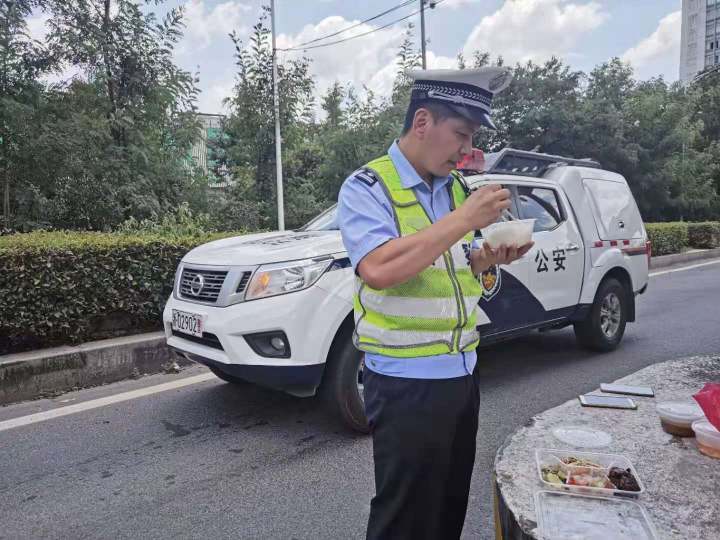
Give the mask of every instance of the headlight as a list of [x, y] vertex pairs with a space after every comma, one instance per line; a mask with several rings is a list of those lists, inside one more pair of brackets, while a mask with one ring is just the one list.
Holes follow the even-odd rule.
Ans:
[[332, 258], [319, 259], [312, 259], [265, 265], [257, 269], [248, 286], [245, 299], [250, 300], [288, 293], [304, 289], [314, 284], [333, 262]]

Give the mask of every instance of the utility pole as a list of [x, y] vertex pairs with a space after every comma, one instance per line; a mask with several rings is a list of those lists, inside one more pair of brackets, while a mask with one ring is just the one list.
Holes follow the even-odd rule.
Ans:
[[422, 69], [427, 69], [426, 52], [425, 24], [425, 7], [426, 1], [430, 9], [435, 9], [437, 2], [436, 0], [420, 0], [421, 37], [421, 49], [422, 65]]
[[277, 82], [278, 84], [277, 57], [275, 19], [275, 0], [271, 0], [271, 23], [272, 45], [272, 74], [274, 113], [275, 121], [275, 146], [276, 168], [277, 196], [278, 230], [285, 231], [284, 214], [284, 207], [283, 186], [281, 141], [280, 120], [280, 113]]
[[421, 32], [421, 40], [422, 62], [422, 70], [427, 69], [426, 64], [426, 51], [425, 28], [425, 0], [420, 0], [420, 4]]

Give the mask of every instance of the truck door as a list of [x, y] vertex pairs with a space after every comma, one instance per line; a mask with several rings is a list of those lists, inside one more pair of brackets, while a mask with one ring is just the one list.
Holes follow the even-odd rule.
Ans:
[[542, 307], [536, 315], [536, 322], [549, 321], [566, 317], [573, 312], [578, 303], [583, 282], [585, 257], [583, 240], [567, 201], [557, 189], [552, 187], [524, 185], [518, 186], [517, 205], [522, 219], [536, 218], [533, 238], [535, 245], [526, 257], [530, 265], [529, 272], [530, 291]]
[[[531, 325], [536, 318], [532, 313], [538, 310], [539, 303], [533, 299], [529, 291], [529, 255], [526, 256], [508, 265], [494, 266], [482, 273], [479, 279], [483, 287], [484, 294], [479, 303], [480, 311], [478, 321], [481, 336], [496, 336], [505, 334]], [[513, 215], [518, 216], [517, 195], [516, 186], [505, 183], [503, 187], [508, 188], [513, 195], [511, 211]], [[482, 237], [478, 231], [478, 243], [482, 244]], [[527, 308], [535, 303], [535, 308]]]

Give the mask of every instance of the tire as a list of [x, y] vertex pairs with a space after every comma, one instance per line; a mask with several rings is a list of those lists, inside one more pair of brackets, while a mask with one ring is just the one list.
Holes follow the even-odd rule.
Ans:
[[242, 384], [250, 384], [243, 379], [230, 375], [217, 368], [213, 366], [207, 366], [214, 375], [226, 382], [239, 385]]
[[352, 329], [341, 333], [337, 338], [331, 349], [321, 390], [321, 394], [328, 406], [341, 421], [343, 425], [353, 431], [365, 434], [369, 433], [369, 428], [366, 417], [362, 392], [362, 370], [364, 358], [364, 353], [356, 349], [352, 342]]
[[619, 344], [624, 334], [626, 326], [629, 306], [628, 299], [628, 291], [616, 278], [607, 278], [601, 284], [597, 292], [590, 312], [585, 320], [574, 324], [575, 335], [580, 345], [593, 351], [608, 352], [614, 350]]

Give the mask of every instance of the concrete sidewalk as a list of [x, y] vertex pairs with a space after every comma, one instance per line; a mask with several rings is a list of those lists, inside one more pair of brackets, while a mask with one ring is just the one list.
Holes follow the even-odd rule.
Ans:
[[718, 258], [720, 258], [720, 248], [713, 249], [703, 249], [705, 250], [696, 249], [681, 253], [661, 256], [651, 258], [650, 269], [654, 270], [671, 266], [688, 263]]
[[143, 374], [157, 373], [170, 366], [175, 362], [186, 365], [191, 363], [175, 354], [167, 347], [163, 331], [86, 343], [78, 346], [68, 346], [0, 356], [0, 404], [4, 404], [53, 395], [80, 388], [114, 382]]

